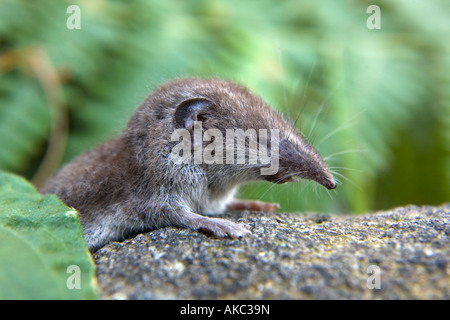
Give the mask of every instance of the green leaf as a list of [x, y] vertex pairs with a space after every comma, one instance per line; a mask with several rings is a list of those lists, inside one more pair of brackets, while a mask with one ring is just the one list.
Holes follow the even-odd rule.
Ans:
[[[76, 211], [66, 206], [54, 196], [42, 196], [24, 179], [8, 173], [0, 172], [0, 299], [94, 299], [97, 295], [93, 285], [94, 273], [94, 264], [82, 237], [82, 228]], [[79, 289], [72, 287], [79, 281]], [[70, 266], [77, 266], [76, 271], [71, 270]]]

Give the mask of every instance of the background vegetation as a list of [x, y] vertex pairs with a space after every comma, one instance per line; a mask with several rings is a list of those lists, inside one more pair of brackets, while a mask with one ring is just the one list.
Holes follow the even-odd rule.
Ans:
[[[408, 204], [438, 204], [450, 200], [450, 6], [449, 0], [417, 1], [404, 0], [388, 1], [325, 0], [315, 1], [289, 0], [230, 1], [210, 0], [184, 1], [179, 0], [53, 1], [0, 0], [0, 169], [17, 173], [39, 185], [58, 167], [82, 152], [119, 132], [135, 108], [155, 86], [167, 80], [182, 76], [217, 76], [244, 83], [292, 121], [298, 118], [297, 126], [324, 155], [341, 184], [336, 191], [328, 192], [307, 182], [278, 186], [262, 183], [245, 186], [241, 191], [242, 197], [280, 202], [284, 211], [310, 210], [328, 212], [360, 212]], [[81, 7], [81, 30], [68, 30], [66, 7], [75, 3]], [[376, 3], [381, 9], [381, 30], [370, 30], [366, 27], [367, 7]]]

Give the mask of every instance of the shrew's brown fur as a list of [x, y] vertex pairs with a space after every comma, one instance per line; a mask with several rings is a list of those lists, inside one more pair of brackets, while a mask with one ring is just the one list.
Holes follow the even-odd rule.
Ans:
[[[182, 226], [211, 233], [219, 237], [240, 237], [250, 232], [244, 226], [222, 219], [203, 216], [222, 213], [233, 200], [234, 191], [239, 184], [250, 181], [267, 180], [276, 183], [290, 181], [293, 176], [314, 180], [330, 189], [336, 186], [326, 165], [317, 152], [279, 115], [272, 110], [261, 100], [244, 87], [231, 82], [218, 79], [205, 79], [189, 78], [172, 81], [157, 88], [139, 107], [129, 121], [127, 126], [120, 135], [80, 156], [62, 168], [40, 191], [44, 194], [56, 194], [63, 202], [79, 211], [84, 231], [84, 237], [90, 250], [94, 251], [111, 241], [116, 241], [144, 231], [167, 226]], [[280, 133], [279, 140], [279, 170], [275, 175], [263, 176], [260, 170], [262, 166], [231, 164], [201, 164], [189, 163], [177, 164], [170, 160], [171, 151], [175, 144], [170, 138], [174, 130], [188, 124], [190, 120], [202, 121], [204, 130], [212, 128], [220, 130], [225, 135], [226, 129], [268, 129], [278, 129]]]

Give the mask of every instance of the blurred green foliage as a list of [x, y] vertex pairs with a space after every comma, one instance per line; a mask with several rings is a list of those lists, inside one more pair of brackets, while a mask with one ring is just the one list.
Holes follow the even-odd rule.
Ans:
[[[309, 182], [277, 186], [266, 183], [251, 184], [241, 189], [241, 196], [282, 203], [282, 210], [294, 211], [359, 212], [407, 204], [438, 204], [450, 200], [450, 4], [447, 0], [424, 1], [288, 0], [230, 1], [208, 0], [187, 1], [175, 0], [158, 1], [140, 0], [93, 1], [83, 0], [62, 1], [42, 0], [37, 1], [1, 0], [0, 6], [0, 168], [20, 174], [38, 183], [59, 165], [120, 131], [135, 108], [155, 86], [167, 80], [183, 76], [218, 76], [245, 84], [295, 123], [328, 161], [341, 185], [331, 193]], [[73, 3], [81, 7], [81, 30], [68, 30], [66, 8]], [[381, 30], [368, 30], [366, 22], [370, 15], [365, 12], [371, 3], [381, 7]]]

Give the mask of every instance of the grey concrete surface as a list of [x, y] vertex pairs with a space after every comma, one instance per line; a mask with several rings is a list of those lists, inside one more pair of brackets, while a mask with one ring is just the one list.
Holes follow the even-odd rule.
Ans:
[[424, 207], [410, 206], [355, 216], [251, 212], [229, 213], [222, 217], [248, 225], [253, 234], [242, 239], [217, 239], [204, 234], [181, 228], [166, 228], [152, 231], [121, 242], [112, 243], [93, 254], [97, 267], [98, 283], [102, 299], [450, 299], [450, 204], [437, 207]]

